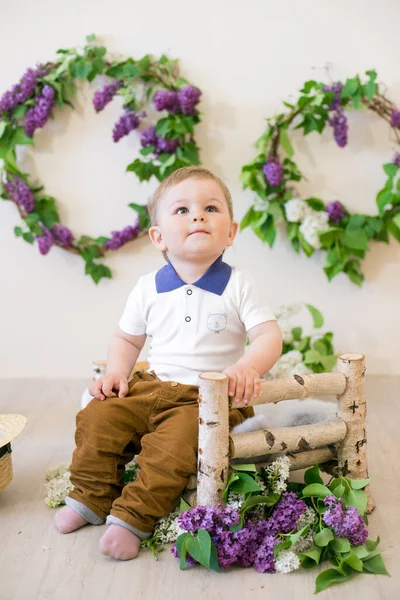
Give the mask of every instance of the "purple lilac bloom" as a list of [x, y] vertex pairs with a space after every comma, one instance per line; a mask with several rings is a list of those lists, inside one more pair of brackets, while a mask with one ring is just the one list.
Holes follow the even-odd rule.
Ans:
[[43, 235], [37, 237], [38, 244], [40, 253], [43, 255], [47, 254], [54, 243], [54, 238], [52, 234], [47, 228], [43, 228]]
[[175, 91], [167, 90], [158, 90], [154, 96], [153, 100], [156, 107], [157, 111], [167, 110], [171, 113], [177, 113], [179, 109], [179, 105], [177, 93]]
[[328, 213], [329, 217], [333, 222], [338, 223], [344, 218], [345, 214], [344, 208], [341, 202], [339, 201], [334, 201], [329, 203], [328, 203], [326, 207], [326, 212]]
[[397, 153], [396, 153], [394, 157], [393, 162], [396, 166], [400, 166], [400, 152], [399, 152]]
[[344, 509], [340, 500], [333, 495], [324, 498], [324, 504], [329, 507], [323, 515], [323, 520], [325, 524], [332, 528], [338, 537], [345, 537], [349, 539], [350, 543], [354, 546], [363, 545], [367, 539], [368, 533], [363, 518], [358, 512], [356, 508], [349, 506]]
[[37, 83], [37, 79], [46, 75], [46, 70], [40, 67], [36, 69], [28, 68], [18, 84], [15, 84], [11, 89], [3, 94], [0, 100], [0, 111], [5, 111], [12, 110], [16, 105], [24, 103], [34, 92]]
[[343, 109], [338, 108], [334, 113], [332, 117], [328, 119], [328, 123], [333, 127], [334, 131], [334, 138], [338, 146], [342, 147], [346, 146], [347, 142], [348, 122], [347, 118], [344, 113]]
[[332, 85], [333, 86], [324, 85], [323, 87], [323, 91], [328, 92], [330, 92], [334, 94], [331, 104], [329, 107], [329, 110], [336, 110], [340, 108], [341, 104], [341, 92], [343, 88], [343, 84], [341, 82], [337, 82]]
[[177, 148], [179, 144], [179, 143], [178, 139], [168, 140], [167, 139], [162, 137], [163, 136], [157, 136], [156, 149], [156, 154], [163, 153], [170, 153], [172, 154]]
[[119, 231], [112, 231], [112, 238], [104, 243], [104, 248], [107, 250], [116, 250], [128, 242], [136, 238], [140, 231], [140, 226], [139, 221], [133, 226], [126, 226], [123, 230]]
[[215, 533], [222, 533], [226, 527], [230, 527], [239, 523], [240, 519], [239, 513], [234, 509], [222, 505], [208, 507], [204, 506], [198, 506], [192, 509], [182, 512], [178, 518], [181, 528], [187, 531], [197, 531], [200, 529]]
[[27, 213], [33, 212], [34, 208], [34, 197], [29, 187], [19, 176], [15, 176], [12, 181], [10, 181], [4, 184], [4, 188], [10, 198], [17, 203], [19, 207]]
[[201, 92], [199, 89], [192, 86], [185, 86], [178, 91], [177, 96], [181, 112], [186, 115], [194, 115], [198, 113], [194, 107], [199, 103]]
[[145, 147], [152, 145], [156, 146], [157, 139], [155, 131], [155, 126], [151, 126], [146, 129], [142, 130], [140, 133], [141, 140], [141, 144], [144, 148]]
[[96, 111], [99, 112], [104, 109], [107, 104], [111, 101], [118, 90], [122, 86], [122, 82], [116, 79], [111, 84], [105, 85], [102, 89], [95, 92], [93, 99], [93, 105]]
[[35, 99], [36, 104], [29, 109], [25, 117], [25, 132], [27, 136], [32, 137], [36, 129], [43, 127], [46, 123], [51, 112], [51, 110], [55, 102], [55, 89], [48, 85], [45, 85], [38, 96]]
[[275, 535], [278, 533], [288, 533], [294, 528], [299, 518], [305, 511], [307, 507], [304, 501], [298, 498], [295, 492], [285, 492], [282, 496], [280, 500], [276, 505], [272, 514], [269, 520], [271, 534]]
[[264, 174], [267, 180], [272, 187], [275, 187], [281, 184], [283, 168], [281, 164], [277, 159], [272, 157], [264, 164], [263, 169]]
[[121, 138], [129, 134], [130, 132], [138, 127], [140, 120], [137, 114], [128, 110], [119, 120], [114, 126], [112, 135], [114, 142], [118, 142]]
[[396, 109], [393, 109], [391, 115], [390, 123], [392, 127], [400, 128], [400, 111]]
[[53, 235], [55, 241], [62, 245], [63, 247], [68, 248], [72, 247], [73, 243], [74, 237], [71, 231], [66, 227], [59, 224], [54, 224], [51, 230], [51, 234]]

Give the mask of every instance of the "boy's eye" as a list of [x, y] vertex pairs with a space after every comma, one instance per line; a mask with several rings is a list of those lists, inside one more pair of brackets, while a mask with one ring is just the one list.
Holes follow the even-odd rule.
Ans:
[[176, 214], [184, 214], [189, 210], [185, 207], [181, 207], [177, 209]]
[[217, 212], [217, 208], [214, 205], [210, 205], [206, 207], [206, 212]]

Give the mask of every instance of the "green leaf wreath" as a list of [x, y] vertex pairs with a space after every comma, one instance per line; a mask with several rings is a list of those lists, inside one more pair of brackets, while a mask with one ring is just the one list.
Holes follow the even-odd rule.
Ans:
[[[34, 145], [34, 134], [37, 129], [42, 128], [53, 114], [54, 106], [72, 106], [77, 80], [93, 81], [99, 75], [107, 76], [110, 81], [94, 94], [93, 105], [98, 113], [116, 96], [122, 96], [124, 113], [115, 125], [112, 134], [115, 143], [132, 131], [140, 131], [140, 156], [127, 166], [127, 171], [135, 174], [141, 182], [154, 177], [161, 181], [175, 170], [188, 165], [199, 164], [199, 150], [194, 135], [195, 126], [200, 122], [200, 114], [196, 107], [200, 99], [201, 91], [179, 76], [178, 62], [164, 55], [156, 61], [149, 54], [139, 59], [107, 60], [107, 48], [95, 44], [95, 36], [89, 36], [85, 47], [80, 51], [74, 48], [58, 50], [56, 60], [26, 71], [21, 80], [0, 98], [0, 158], [4, 162], [0, 172], [0, 197], [15, 203], [22, 219], [22, 226], [15, 227], [15, 235], [32, 244], [36, 241], [42, 255], [47, 254], [54, 245], [81, 256], [85, 263], [85, 271], [96, 284], [104, 277], [111, 277], [111, 270], [100, 261], [108, 251], [113, 251], [147, 231], [150, 223], [146, 206], [134, 203], [128, 204], [136, 213], [132, 224], [107, 236], [92, 237], [85, 235], [76, 238], [68, 227], [61, 224], [55, 198], [47, 195], [41, 185], [30, 181], [28, 174], [22, 172], [17, 163], [16, 148], [21, 145]], [[161, 114], [155, 124], [146, 123], [146, 108], [151, 102]]]
[[277, 234], [276, 223], [281, 220], [285, 222], [288, 239], [298, 254], [301, 250], [309, 257], [318, 249], [326, 252], [324, 269], [329, 281], [343, 271], [355, 285], [361, 286], [364, 277], [360, 267], [372, 240], [388, 243], [391, 236], [400, 242], [400, 153], [396, 151], [392, 161], [383, 165], [386, 181], [376, 197], [378, 212], [376, 216], [353, 214], [338, 199], [327, 204], [319, 198], [300, 198], [292, 184], [301, 180], [303, 176], [293, 159], [294, 154], [289, 135], [293, 129], [302, 129], [305, 136], [315, 131], [321, 134], [327, 125], [332, 127], [336, 143], [342, 148], [347, 145], [348, 129], [346, 111], [350, 109], [369, 109], [389, 123], [397, 150], [400, 144], [400, 111], [384, 94], [381, 84], [377, 84], [377, 73], [372, 70], [366, 72], [367, 79], [363, 82], [359, 75], [346, 81], [344, 85], [339, 82], [329, 85], [312, 80], [305, 83], [295, 104], [284, 102], [287, 111], [267, 119], [267, 128], [257, 142], [257, 157], [242, 168], [241, 180], [244, 188], [251, 188], [258, 197], [241, 221], [241, 229], [250, 226], [258, 237], [272, 247]]

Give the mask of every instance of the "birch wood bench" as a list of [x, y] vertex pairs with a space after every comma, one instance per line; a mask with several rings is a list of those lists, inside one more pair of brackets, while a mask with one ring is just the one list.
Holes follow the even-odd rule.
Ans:
[[[184, 497], [192, 505], [214, 505], [220, 503], [227, 483], [230, 459], [250, 459], [271, 454], [271, 461], [257, 463], [258, 467], [264, 466], [273, 460], [275, 453], [287, 453], [291, 463], [290, 470], [304, 469], [318, 463], [323, 471], [336, 477], [345, 476], [354, 479], [368, 478], [366, 422], [365, 373], [365, 358], [363, 354], [347, 353], [338, 357], [336, 372], [293, 376], [261, 382], [261, 394], [247, 405], [255, 405], [322, 396], [336, 396], [338, 402], [337, 417], [326, 422], [309, 425], [260, 430], [229, 435], [229, 420], [228, 377], [218, 372], [204, 372], [199, 379], [199, 427], [198, 472], [190, 478]], [[103, 376], [105, 369], [105, 361], [94, 361], [94, 379]], [[367, 514], [371, 512], [375, 506], [367, 485], [365, 489], [368, 496]], [[147, 370], [147, 362], [135, 364], [135, 370]], [[244, 407], [244, 403], [234, 403], [235, 408]]]

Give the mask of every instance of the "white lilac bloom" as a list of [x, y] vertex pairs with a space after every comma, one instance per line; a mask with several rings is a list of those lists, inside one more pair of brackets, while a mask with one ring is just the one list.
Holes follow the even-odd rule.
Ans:
[[303, 304], [301, 303], [295, 303], [293, 304], [281, 305], [277, 307], [275, 311], [275, 315], [277, 319], [279, 324], [290, 318], [296, 314], [297, 314], [302, 310]]
[[55, 508], [61, 505], [65, 504], [65, 498], [73, 487], [70, 481], [70, 473], [67, 465], [62, 465], [54, 469], [50, 470], [45, 474], [47, 482], [45, 485], [45, 492], [46, 490], [45, 501], [50, 508]]
[[290, 344], [294, 341], [293, 337], [292, 328], [288, 323], [284, 322], [283, 322], [279, 324], [279, 325], [282, 335], [283, 342], [286, 344]]
[[297, 554], [300, 553], [308, 552], [310, 550], [314, 543], [313, 535], [313, 531], [311, 531], [305, 536], [303, 536], [299, 538], [291, 548], [291, 550]]
[[226, 505], [231, 508], [233, 508], [237, 510], [239, 510], [243, 504], [245, 500], [245, 496], [244, 494], [240, 494], [232, 491], [229, 491]]
[[286, 217], [289, 222], [299, 222], [304, 220], [312, 211], [312, 210], [305, 200], [298, 198], [294, 198], [285, 202], [285, 209]]
[[288, 375], [304, 375], [311, 374], [314, 372], [309, 368], [302, 362], [301, 362], [288, 369], [287, 374]]
[[306, 242], [315, 249], [319, 249], [321, 247], [321, 243], [318, 234], [319, 231], [324, 230], [328, 228], [329, 215], [323, 211], [313, 211], [310, 215], [306, 216], [302, 222], [299, 229], [300, 232], [303, 236]]
[[178, 519], [180, 513], [178, 508], [169, 515], [160, 519], [156, 524], [153, 535], [154, 536], [158, 537], [161, 544], [172, 543], [176, 541], [180, 534], [185, 533], [185, 531], [180, 527]]
[[287, 488], [287, 481], [289, 477], [290, 461], [287, 456], [281, 456], [265, 467], [265, 471], [267, 475], [269, 483], [274, 493], [283, 493]]
[[280, 551], [275, 561], [275, 567], [277, 572], [282, 573], [288, 573], [298, 569], [300, 566], [300, 560], [299, 556], [294, 553], [292, 549], [288, 549]]

